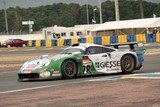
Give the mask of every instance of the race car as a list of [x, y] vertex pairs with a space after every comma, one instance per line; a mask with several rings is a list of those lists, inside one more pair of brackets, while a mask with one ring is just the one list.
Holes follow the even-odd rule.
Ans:
[[[137, 43], [117, 44], [110, 45], [106, 46], [100, 45], [95, 44], [77, 43], [65, 49], [59, 54], [50, 58], [47, 54], [42, 56], [38, 59], [31, 60], [24, 63], [18, 72], [18, 80], [22, 81], [25, 80], [36, 80], [49, 79], [53, 79], [58, 77], [67, 78], [73, 78], [79, 76], [91, 75], [104, 74], [121, 72], [125, 74], [129, 74], [133, 72], [135, 70], [137, 70], [141, 68], [143, 64], [143, 57], [145, 50], [141, 48], [142, 49], [135, 49], [135, 45], [139, 45]], [[119, 49], [119, 46], [123, 46], [121, 45], [126, 45], [130, 46], [130, 49]]]

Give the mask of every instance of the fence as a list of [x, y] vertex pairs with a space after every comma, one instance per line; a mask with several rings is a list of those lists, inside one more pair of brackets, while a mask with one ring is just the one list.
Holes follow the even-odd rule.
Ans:
[[29, 40], [28, 45], [30, 47], [44, 47], [61, 46], [70, 46], [76, 43], [92, 43], [102, 45], [106, 45], [115, 43], [119, 43], [136, 42], [148, 43], [151, 42], [160, 42], [160, 33], [157, 33], [157, 35], [153, 34], [153, 35], [140, 34], [136, 35], [121, 35], [103, 36], [94, 37], [80, 38], [64, 39], [50, 40], [52, 39], [42, 40]]

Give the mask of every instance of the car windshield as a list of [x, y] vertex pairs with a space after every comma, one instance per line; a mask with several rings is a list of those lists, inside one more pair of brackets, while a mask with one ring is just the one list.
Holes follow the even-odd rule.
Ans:
[[9, 40], [4, 41], [4, 43], [12, 42], [14, 40], [11, 39], [7, 39]]
[[76, 52], [81, 52], [79, 53], [84, 54], [84, 50], [77, 48], [68, 48], [70, 49], [66, 49], [60, 53], [63, 54], [72, 54]]

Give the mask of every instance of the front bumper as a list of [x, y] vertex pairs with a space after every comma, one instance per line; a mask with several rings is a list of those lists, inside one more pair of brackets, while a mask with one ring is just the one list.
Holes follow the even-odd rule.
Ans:
[[58, 79], [62, 77], [63, 76], [57, 75], [53, 75], [55, 76], [51, 75], [47, 77], [41, 77], [40, 74], [36, 73], [31, 73], [27, 74], [23, 73], [18, 73], [18, 81], [30, 81], [34, 80], [32, 81], [36, 80], [34, 81], [39, 80], [45, 80]]

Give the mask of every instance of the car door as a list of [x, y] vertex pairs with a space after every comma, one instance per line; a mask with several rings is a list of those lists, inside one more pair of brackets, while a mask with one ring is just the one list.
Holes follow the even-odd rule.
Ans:
[[120, 61], [117, 55], [114, 51], [116, 50], [109, 47], [104, 47], [104, 51], [107, 55], [108, 57], [107, 61], [105, 65], [106, 69], [106, 73], [114, 73], [118, 72], [121, 68], [120, 65]]
[[106, 73], [106, 63], [109, 57], [107, 53], [104, 52], [104, 48], [100, 46], [92, 46], [90, 47], [86, 50], [86, 54], [88, 57], [92, 62], [96, 71], [96, 72], [101, 73]]

